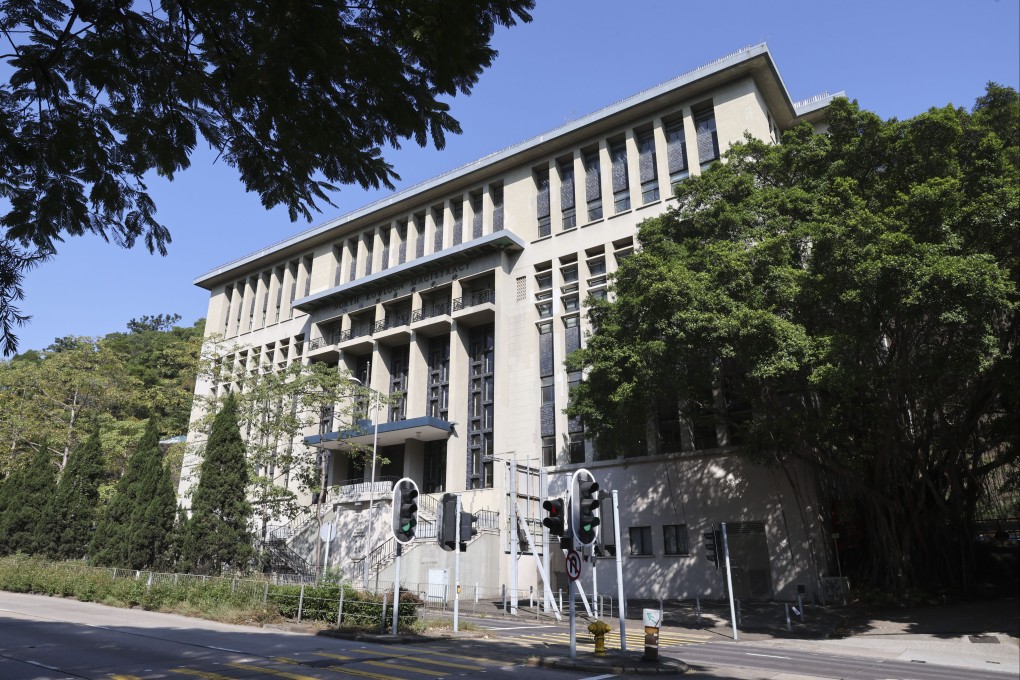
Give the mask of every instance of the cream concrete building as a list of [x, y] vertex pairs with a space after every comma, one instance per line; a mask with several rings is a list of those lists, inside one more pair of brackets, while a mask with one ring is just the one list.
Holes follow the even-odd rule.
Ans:
[[[739, 457], [723, 424], [662, 419], [658, 439], [644, 455], [622, 458], [593, 448], [580, 425], [564, 415], [571, 385], [581, 378], [564, 370], [563, 358], [585, 342], [585, 298], [607, 295], [607, 278], [634, 249], [637, 224], [672, 207], [672, 185], [698, 173], [745, 133], [775, 142], [780, 132], [806, 120], [822, 131], [829, 95], [794, 104], [765, 45], [751, 46], [591, 114], [219, 267], [195, 281], [210, 292], [207, 329], [237, 343], [265, 369], [297, 361], [336, 364], [383, 394], [403, 396], [378, 417], [378, 452], [391, 462], [373, 473], [355, 465], [344, 451], [351, 437], [332, 423], [305, 439], [311, 456], [319, 446], [328, 451], [329, 515], [340, 527], [328, 561], [359, 582], [370, 537], [371, 584], [388, 587], [394, 578], [389, 495], [395, 478], [410, 476], [422, 490], [420, 536], [404, 554], [401, 570], [404, 587], [425, 592], [453, 579], [453, 556], [427, 537], [442, 492], [461, 493], [465, 509], [479, 514], [479, 533], [462, 557], [461, 583], [491, 595], [504, 586], [526, 593], [543, 585], [535, 560], [520, 557], [517, 532], [509, 530], [510, 506], [541, 536], [541, 499], [564, 492], [570, 473], [583, 466], [620, 497], [624, 590], [629, 597], [721, 597], [725, 580], [704, 555], [701, 536], [719, 522], [728, 522], [738, 596], [793, 599], [799, 584], [813, 591], [827, 571], [828, 556], [812, 481], [753, 466]], [[193, 431], [180, 489], [183, 496], [195, 482], [202, 435]], [[312, 559], [315, 522], [286, 534], [291, 547]], [[597, 592], [616, 595], [617, 583], [611, 561], [599, 560]], [[553, 590], [565, 585], [561, 551], [536, 549], [551, 559]], [[352, 439], [372, 443], [373, 425]], [[517, 484], [510, 484], [511, 462], [517, 471]], [[594, 587], [587, 569], [581, 583]]]

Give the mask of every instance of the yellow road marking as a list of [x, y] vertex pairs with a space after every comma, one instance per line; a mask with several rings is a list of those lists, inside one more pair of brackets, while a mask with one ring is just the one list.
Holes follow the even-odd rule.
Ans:
[[328, 666], [326, 669], [334, 672], [356, 676], [371, 678], [378, 680], [404, 680], [404, 679], [394, 676], [379, 674], [355, 669], [351, 669], [343, 666]]
[[341, 660], [356, 660], [358, 657], [353, 657], [335, 654], [331, 653], [319, 652], [314, 652], [313, 655], [319, 656]]
[[383, 661], [367, 660], [362, 663], [370, 665], [393, 669], [396, 670], [406, 671], [438, 677], [442, 677], [448, 675], [450, 671], [445, 671], [411, 667], [397, 664], [390, 663]]
[[[478, 658], [438, 651], [421, 649], [420, 652], [424, 654], [440, 655], [446, 657], [455, 658], [470, 661], [477, 663], [482, 663], [486, 661]], [[494, 661], [490, 663], [500, 663]]]
[[[483, 666], [469, 666], [466, 664], [456, 664], [451, 661], [440, 661], [436, 659], [423, 659], [420, 657], [413, 657], [410, 655], [391, 655], [386, 659], [409, 659], [426, 664], [430, 664], [433, 666], [448, 666], [451, 668], [458, 668], [465, 671], [482, 671], [487, 669]], [[427, 653], [442, 653], [438, 651], [430, 651]], [[461, 657], [456, 658], [461, 660]]]
[[296, 674], [265, 667], [238, 663], [228, 663], [227, 666], [244, 670], [249, 670], [285, 678], [289, 680], [321, 680], [311, 676]]
[[119, 675], [110, 675], [111, 680], [142, 680], [138, 676], [128, 675], [123, 675], [117, 674]]
[[226, 676], [210, 672], [186, 668], [171, 668], [170, 671], [178, 674], [191, 675], [202, 678], [205, 680], [235, 680], [237, 679]]

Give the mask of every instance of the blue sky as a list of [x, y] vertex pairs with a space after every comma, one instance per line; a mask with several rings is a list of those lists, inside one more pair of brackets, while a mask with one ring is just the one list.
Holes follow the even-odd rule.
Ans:
[[[539, 0], [533, 23], [498, 32], [494, 42], [501, 55], [483, 75], [471, 96], [452, 100], [452, 114], [462, 123], [463, 135], [449, 138], [445, 150], [419, 149], [413, 142], [385, 155], [401, 177], [398, 188], [406, 187], [536, 135], [748, 45], [767, 42], [793, 100], [842, 91], [885, 118], [907, 118], [938, 104], [970, 107], [990, 80], [1020, 89], [1020, 2], [1016, 0], [899, 0], [844, 2], [773, 2], [725, 0], [698, 3], [681, 0]], [[284, 210], [265, 211], [257, 195], [246, 193], [234, 170], [202, 148], [193, 157], [192, 167], [171, 182], [156, 178], [149, 184], [159, 209], [158, 216], [174, 237], [167, 258], [150, 255], [142, 247], [127, 251], [93, 237], [68, 239], [54, 259], [28, 274], [22, 309], [34, 318], [18, 331], [20, 350], [39, 349], [64, 335], [100, 335], [124, 329], [126, 321], [146, 314], [179, 313], [188, 324], [205, 315], [208, 293], [192, 284], [193, 279], [215, 267], [386, 195], [353, 187], [343, 188], [312, 224], [290, 222]]]

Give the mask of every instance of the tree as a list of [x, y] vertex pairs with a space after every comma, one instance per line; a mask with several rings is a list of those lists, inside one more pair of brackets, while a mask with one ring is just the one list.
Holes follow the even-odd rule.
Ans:
[[40, 551], [53, 559], [76, 560], [86, 556], [89, 543], [95, 528], [99, 495], [99, 486], [104, 476], [103, 458], [99, 432], [97, 428], [88, 439], [72, 453], [61, 475], [51, 500], [47, 505], [38, 535]]
[[56, 480], [56, 469], [52, 453], [43, 445], [36, 448], [30, 457], [26, 455], [5, 481], [3, 489], [4, 500], [0, 522], [0, 555], [22, 552], [31, 554], [37, 551], [39, 538], [44, 529], [53, 529], [42, 524], [43, 514], [41, 510], [54, 494]]
[[127, 465], [124, 475], [118, 482], [113, 496], [95, 533], [89, 551], [93, 562], [101, 565], [140, 569], [153, 565], [165, 547], [169, 533], [173, 527], [175, 508], [174, 494], [169, 482], [169, 472], [164, 469], [159, 444], [159, 431], [155, 420], [151, 418]]
[[215, 417], [199, 471], [200, 477], [191, 503], [191, 516], [186, 525], [181, 563], [194, 573], [217, 574], [228, 568], [240, 571], [247, 569], [254, 553], [249, 525], [252, 518], [252, 508], [247, 496], [250, 477], [245, 451], [238, 424], [237, 400], [229, 396]]
[[617, 301], [593, 305], [590, 316], [594, 330], [585, 348], [568, 357], [568, 368], [587, 372], [568, 409], [605, 450], [622, 451], [627, 440], [655, 450], [645, 436], [650, 419], [679, 408], [690, 425], [709, 412], [726, 422], [731, 444], [742, 441], [746, 454], [783, 467], [807, 463], [819, 474], [832, 508], [853, 516], [862, 530], [857, 577], [902, 592], [907, 586], [965, 586], [973, 570], [970, 523], [990, 472], [1017, 466], [1018, 396], [1017, 358], [1018, 254], [1020, 215], [1020, 100], [1016, 91], [991, 84], [972, 111], [939, 107], [905, 121], [885, 121], [845, 100], [832, 102], [827, 135], [816, 135], [806, 124], [784, 134], [780, 146], [749, 139], [731, 149], [723, 162], [677, 186], [678, 207], [640, 226], [640, 251], [622, 263], [613, 283]]
[[258, 192], [265, 206], [287, 205], [292, 219], [307, 218], [338, 184], [391, 187], [397, 175], [381, 156], [382, 145], [398, 147], [402, 138], [443, 147], [446, 134], [461, 131], [443, 98], [468, 93], [497, 54], [490, 43], [496, 27], [529, 21], [533, 0], [436, 0], [429, 3], [379, 0], [362, 3], [270, 3], [248, 0], [226, 2], [138, 4], [1, 1], [0, 26], [9, 49], [3, 56], [10, 68], [9, 82], [0, 91], [0, 194], [11, 206], [0, 222], [7, 232], [0, 239], [0, 345], [6, 355], [17, 350], [12, 328], [26, 319], [17, 307], [23, 271], [38, 260], [52, 256], [63, 237], [93, 233], [129, 248], [141, 239], [150, 251], [165, 254], [171, 233], [155, 219], [156, 207], [146, 190], [145, 175], [151, 171], [168, 178], [187, 168], [200, 135], [236, 170], [247, 190]]

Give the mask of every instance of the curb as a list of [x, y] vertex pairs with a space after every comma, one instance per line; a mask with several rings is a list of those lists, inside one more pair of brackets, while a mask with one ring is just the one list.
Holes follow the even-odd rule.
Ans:
[[682, 674], [690, 671], [690, 667], [684, 662], [677, 659], [663, 658], [657, 663], [644, 662], [639, 658], [611, 657], [605, 657], [601, 659], [588, 659], [582, 660], [559, 657], [529, 657], [525, 665], [532, 667], [553, 668], [563, 670], [573, 670], [596, 673], [604, 673], [642, 675], [671, 675]]

